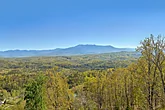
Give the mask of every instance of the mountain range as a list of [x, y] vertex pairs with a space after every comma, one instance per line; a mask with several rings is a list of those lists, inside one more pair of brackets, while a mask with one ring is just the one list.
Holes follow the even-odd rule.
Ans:
[[41, 56], [64, 56], [79, 55], [94, 54], [109, 53], [114, 52], [129, 51], [127, 52], [132, 51], [136, 50], [133, 48], [117, 48], [109, 45], [107, 46], [96, 45], [92, 45], [86, 44], [88, 45], [78, 45], [73, 47], [65, 48], [60, 48], [49, 50], [12, 50], [4, 51], [0, 51], [0, 57], [24, 57]]

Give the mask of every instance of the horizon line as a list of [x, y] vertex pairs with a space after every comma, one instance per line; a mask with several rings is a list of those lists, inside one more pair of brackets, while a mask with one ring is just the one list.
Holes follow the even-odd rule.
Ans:
[[12, 51], [39, 51], [50, 50], [61, 49], [65, 49], [78, 46], [81, 45], [89, 45], [102, 46], [111, 46], [117, 48], [130, 48], [134, 49], [138, 47], [136, 46], [117, 46], [106, 44], [77, 44], [77, 45], [65, 47], [49, 48], [45, 48], [39, 49], [35, 48], [37, 49], [20, 49], [16, 48], [12, 49], [8, 49], [0, 50], [1, 52]]

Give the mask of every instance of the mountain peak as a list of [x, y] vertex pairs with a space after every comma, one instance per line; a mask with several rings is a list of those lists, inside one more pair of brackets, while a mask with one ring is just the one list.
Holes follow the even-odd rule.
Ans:
[[79, 46], [97, 46], [94, 44], [78, 44], [80, 45], [76, 45]]
[[[88, 46], [91, 47], [89, 46], [96, 47], [112, 47], [114, 46], [108, 45], [102, 45], [90, 44], [81, 44], [74, 46], [77, 47]], [[116, 47], [114, 47], [114, 48], [115, 48]]]

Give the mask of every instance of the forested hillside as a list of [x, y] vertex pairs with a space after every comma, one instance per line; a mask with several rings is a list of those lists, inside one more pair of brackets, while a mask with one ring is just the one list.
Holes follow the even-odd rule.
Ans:
[[0, 110], [165, 110], [165, 53], [164, 55], [165, 48], [165, 43], [164, 38], [160, 36], [156, 37], [152, 35], [150, 37], [143, 40], [137, 48], [137, 52], [120, 52], [92, 55], [68, 56], [46, 57], [37, 57], [15, 58], [0, 58]]

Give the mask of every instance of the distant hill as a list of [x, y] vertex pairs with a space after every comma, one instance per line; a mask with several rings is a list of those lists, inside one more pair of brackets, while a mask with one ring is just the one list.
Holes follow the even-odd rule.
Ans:
[[132, 48], [117, 48], [112, 46], [108, 46], [92, 45], [77, 45], [77, 46], [61, 49], [60, 48], [56, 49], [48, 50], [12, 50], [4, 51], [0, 51], [0, 57], [24, 57], [41, 56], [63, 56], [78, 55], [95, 54], [105, 53], [118, 52], [126, 51], [128, 52], [136, 50]]

